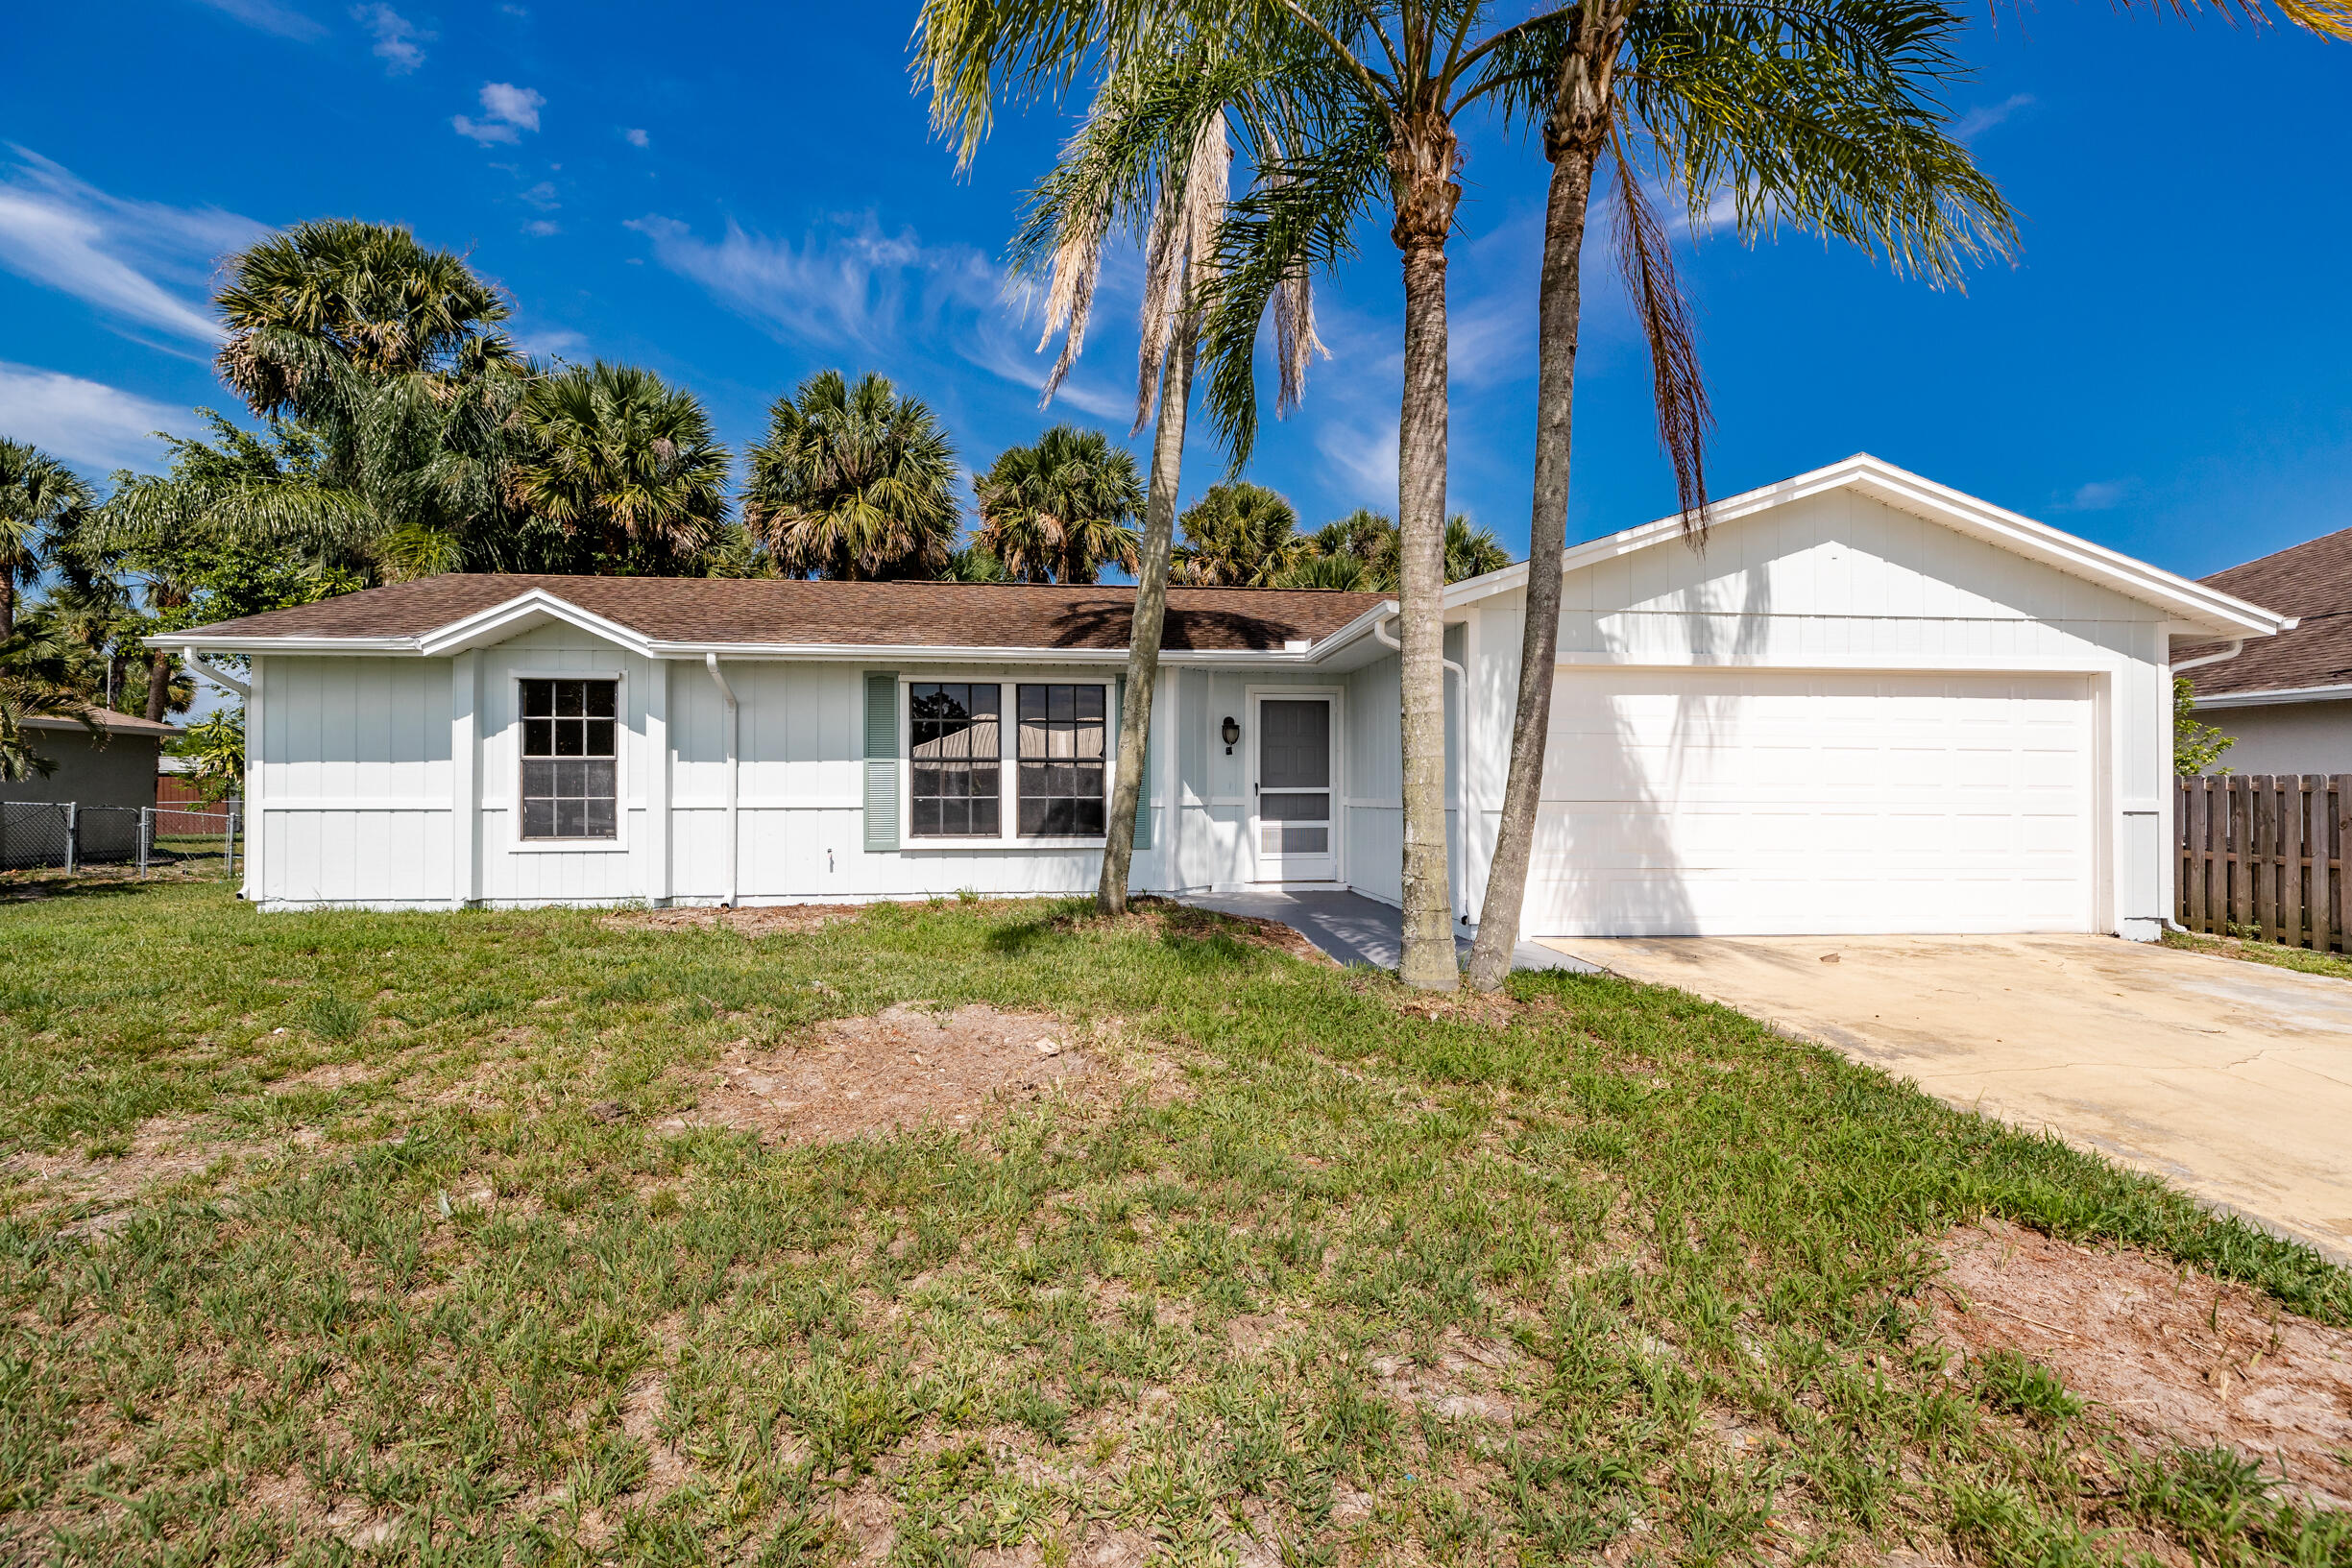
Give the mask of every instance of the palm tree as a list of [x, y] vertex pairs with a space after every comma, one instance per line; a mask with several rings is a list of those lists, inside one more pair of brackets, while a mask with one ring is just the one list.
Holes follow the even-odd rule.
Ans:
[[[1081, 350], [1104, 246], [1117, 229], [1142, 232], [1146, 276], [1134, 434], [1156, 419], [1114, 782], [1096, 905], [1105, 915], [1124, 912], [1157, 673], [1199, 334], [1217, 277], [1218, 237], [1229, 193], [1232, 133], [1239, 133], [1262, 177], [1273, 179], [1285, 148], [1301, 144], [1308, 127], [1293, 112], [1314, 97], [1268, 90], [1282, 62], [1212, 28], [1162, 30], [1109, 63], [1085, 122], [1036, 192], [1014, 252], [1016, 270], [1051, 275], [1042, 348], [1064, 331], [1063, 347], [1044, 387], [1049, 401]], [[926, 0], [917, 35], [917, 56], [933, 79], [934, 123], [960, 136], [959, 160], [966, 167], [990, 123], [998, 76], [1028, 89], [1069, 81], [1103, 36], [1098, 16], [1008, 13], [962, 0]], [[1307, 265], [1290, 266], [1271, 294], [1280, 377], [1279, 412], [1302, 397], [1307, 364], [1322, 349], [1315, 334]]]
[[726, 517], [730, 455], [715, 439], [709, 416], [691, 393], [670, 387], [649, 370], [601, 361], [531, 381], [522, 401], [518, 423], [525, 447], [514, 466], [512, 481], [519, 503], [608, 561], [638, 567], [697, 567], [717, 543]]
[[1004, 565], [991, 551], [977, 543], [953, 551], [936, 574], [939, 581], [971, 584], [1002, 584], [1010, 580]]
[[32, 586], [42, 574], [44, 550], [60, 534], [71, 530], [95, 503], [89, 485], [60, 460], [27, 444], [0, 438], [0, 640], [13, 633], [18, 588]]
[[786, 575], [861, 580], [934, 576], [950, 558], [958, 525], [953, 446], [930, 409], [919, 400], [899, 396], [888, 379], [868, 372], [852, 387], [837, 370], [826, 370], [811, 376], [771, 407], [768, 440], [751, 446], [743, 502], [744, 521]]
[[1937, 0], [1832, 0], [1817, 7], [1743, 3], [1690, 7], [1672, 0], [1584, 0], [1516, 29], [1491, 55], [1480, 90], [1495, 92], [1511, 117], [1539, 130], [1551, 166], [1538, 306], [1539, 381], [1527, 598], [1511, 760], [1470, 976], [1480, 989], [1499, 988], [1509, 974], [1533, 851], [1556, 658], [1585, 233], [1597, 171], [1612, 176], [1617, 262], [1650, 342], [1661, 441], [1674, 469], [1685, 527], [1696, 539], [1709, 516], [1703, 451], [1711, 418], [1665, 232], [1644, 195], [1644, 176], [1680, 194], [1696, 222], [1727, 194], [1740, 233], [1750, 241], [1783, 224], [1852, 243], [1936, 284], [1958, 284], [1971, 261], [2010, 252], [2015, 224], [1997, 188], [1949, 132], [1935, 90], [1965, 74], [1950, 43], [1961, 23]]
[[366, 574], [412, 575], [447, 569], [527, 569], [567, 565], [572, 541], [514, 512], [509, 470], [523, 391], [536, 371], [500, 329], [510, 313], [504, 299], [458, 255], [421, 245], [407, 229], [347, 219], [300, 224], [228, 258], [216, 306], [230, 333], [215, 362], [224, 380], [281, 436], [296, 432], [316, 447], [298, 483], [276, 483], [229, 509], [243, 534], [342, 554], [365, 566]]
[[330, 415], [340, 413], [354, 375], [371, 384], [421, 373], [458, 379], [499, 365], [520, 367], [523, 356], [498, 327], [512, 313], [497, 290], [474, 275], [462, 256], [422, 246], [405, 228], [338, 219], [299, 224], [228, 258], [229, 278], [214, 302], [230, 335], [216, 357], [216, 371], [258, 414]]
[[1313, 545], [1298, 534], [1297, 512], [1279, 493], [1249, 482], [1236, 481], [1211, 486], [1181, 519], [1186, 543], [1177, 550], [1179, 580], [1191, 587], [1271, 587], [1313, 554]]
[[1132, 572], [1138, 564], [1138, 542], [1130, 521], [1143, 510], [1144, 495], [1132, 455], [1110, 446], [1104, 432], [1059, 424], [1044, 432], [1033, 446], [1007, 448], [974, 484], [981, 519], [974, 544], [998, 560], [1009, 580], [1032, 582], [1094, 583], [1106, 564]]
[[1369, 508], [1359, 508], [1347, 516], [1325, 525], [1309, 538], [1318, 559], [1354, 561], [1360, 570], [1360, 580], [1366, 591], [1395, 592], [1397, 585], [1397, 533], [1394, 521], [1387, 515]]
[[1456, 514], [1448, 519], [1444, 540], [1444, 578], [1448, 585], [1503, 568], [1512, 563], [1509, 554], [1490, 530], [1475, 528], [1467, 516]]

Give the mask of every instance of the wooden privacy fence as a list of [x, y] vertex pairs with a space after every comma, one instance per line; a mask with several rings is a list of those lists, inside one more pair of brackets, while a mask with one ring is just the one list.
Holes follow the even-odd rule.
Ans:
[[2176, 779], [2177, 921], [2192, 930], [2244, 936], [2324, 952], [2352, 950], [2352, 892], [2347, 891], [2347, 843], [2352, 841], [2352, 774], [2199, 777]]

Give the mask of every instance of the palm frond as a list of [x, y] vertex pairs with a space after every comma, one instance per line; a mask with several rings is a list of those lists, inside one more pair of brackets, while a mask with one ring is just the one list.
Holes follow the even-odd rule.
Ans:
[[1675, 475], [1684, 536], [1694, 541], [1704, 538], [1709, 516], [1704, 451], [1712, 424], [1689, 304], [1679, 281], [1668, 237], [1625, 155], [1621, 134], [1610, 138], [1617, 174], [1612, 209], [1612, 231], [1621, 271], [1650, 352], [1660, 440]]

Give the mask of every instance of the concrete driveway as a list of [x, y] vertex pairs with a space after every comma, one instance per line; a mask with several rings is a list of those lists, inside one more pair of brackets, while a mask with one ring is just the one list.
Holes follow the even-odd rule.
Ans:
[[1745, 1011], [1778, 1027], [1906, 1077], [1950, 1103], [2060, 1136], [2176, 1182], [2200, 1197], [2352, 1263], [2352, 982], [2093, 935], [2011, 937], [1717, 938], [1557, 940], [1546, 945], [1629, 978], [1677, 987]]

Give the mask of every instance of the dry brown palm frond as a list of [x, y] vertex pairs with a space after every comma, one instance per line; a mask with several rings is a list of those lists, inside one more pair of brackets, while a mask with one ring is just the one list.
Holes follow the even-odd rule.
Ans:
[[1167, 350], [1182, 316], [1194, 309], [1213, 278], [1216, 234], [1228, 197], [1231, 152], [1223, 114], [1211, 114], [1200, 126], [1180, 171], [1172, 169], [1153, 214], [1147, 248], [1136, 415], [1130, 434], [1139, 433], [1153, 418]]
[[1045, 381], [1039, 401], [1041, 408], [1049, 403], [1073, 367], [1082, 348], [1111, 217], [1108, 201], [1103, 198], [1064, 223], [1051, 264], [1045, 326], [1037, 347], [1041, 352], [1058, 330], [1068, 328], [1061, 350]]
[[[1276, 415], [1285, 416], [1303, 402], [1307, 368], [1317, 353], [1327, 359], [1331, 354], [1316, 333], [1311, 277], [1303, 262], [1284, 277], [1272, 295], [1272, 307], [1278, 370]], [[1290, 177], [1276, 169], [1266, 175], [1269, 185], [1286, 184]]]
[[1619, 265], [1650, 349], [1661, 443], [1674, 470], [1684, 537], [1695, 547], [1703, 547], [1710, 517], [1705, 471], [1705, 446], [1714, 423], [1701, 369], [1691, 307], [1678, 278], [1668, 235], [1641, 187], [1635, 167], [1624, 147], [1621, 129], [1609, 138], [1617, 176], [1612, 229]]

